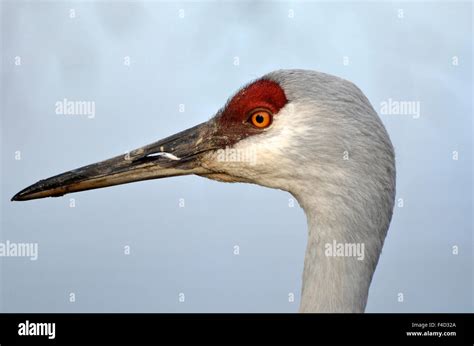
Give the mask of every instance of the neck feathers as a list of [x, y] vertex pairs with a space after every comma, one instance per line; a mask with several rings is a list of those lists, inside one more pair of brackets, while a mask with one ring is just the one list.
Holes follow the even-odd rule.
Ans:
[[291, 192], [298, 200], [307, 215], [309, 229], [307, 250], [305, 260], [301, 312], [362, 312], [365, 308], [370, 283], [377, 263], [391, 218], [395, 194], [395, 166], [394, 151], [389, 137], [379, 117], [362, 91], [352, 83], [336, 77], [312, 71], [289, 70], [273, 73], [267, 76], [282, 86], [289, 101], [281, 111], [273, 126], [280, 131], [278, 150], [268, 149], [278, 161], [280, 169], [275, 175], [283, 176], [282, 180], [273, 179], [266, 181], [263, 185], [282, 189]]
[[[301, 307], [299, 312], [364, 312], [367, 301], [370, 283], [382, 248], [385, 232], [378, 233], [375, 229], [373, 234], [369, 231], [368, 226], [355, 223], [351, 224], [349, 219], [344, 220], [343, 215], [337, 220], [327, 220], [324, 215], [318, 216], [317, 212], [308, 214], [309, 233], [304, 266]], [[359, 227], [364, 227], [364, 231], [360, 231]]]
[[311, 190], [308, 185], [301, 190], [307, 192], [295, 195], [304, 209], [308, 220], [308, 240], [304, 267], [302, 293], [300, 312], [364, 312], [368, 296], [369, 288], [382, 248], [392, 215], [394, 199], [394, 171], [389, 184], [378, 184], [368, 177], [358, 177], [356, 186], [342, 181], [332, 184], [317, 184], [317, 191], [307, 194]]

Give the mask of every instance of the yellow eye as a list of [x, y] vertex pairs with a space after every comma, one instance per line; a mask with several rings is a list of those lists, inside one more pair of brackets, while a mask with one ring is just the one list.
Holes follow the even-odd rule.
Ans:
[[267, 127], [271, 125], [272, 119], [272, 115], [269, 111], [265, 110], [257, 110], [251, 115], [249, 121], [250, 119], [251, 124], [256, 127], [262, 129]]

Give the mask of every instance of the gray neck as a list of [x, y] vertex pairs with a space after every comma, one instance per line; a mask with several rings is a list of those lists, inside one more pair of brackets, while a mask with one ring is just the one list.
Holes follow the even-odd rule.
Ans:
[[304, 209], [308, 219], [308, 240], [305, 258], [300, 312], [364, 312], [368, 296], [369, 288], [383, 244], [391, 214], [391, 210], [380, 210], [381, 204], [377, 203], [365, 203], [363, 208], [357, 209], [357, 205], [362, 205], [347, 200], [344, 195], [314, 195], [297, 198]]
[[[264, 153], [272, 152], [266, 166], [260, 167], [267, 178], [262, 185], [279, 188], [291, 192], [297, 199], [307, 215], [309, 231], [303, 278], [302, 298], [300, 312], [363, 312], [366, 305], [369, 287], [383, 244], [391, 218], [395, 194], [395, 162], [393, 146], [383, 124], [367, 98], [355, 85], [339, 78], [315, 72], [296, 70], [272, 73], [269, 77], [282, 85], [290, 103], [281, 110], [273, 125], [274, 136], [272, 143], [281, 143], [281, 147], [274, 150], [272, 145], [264, 146]], [[272, 170], [272, 163], [278, 161], [278, 169]], [[258, 172], [251, 177], [259, 176]]]

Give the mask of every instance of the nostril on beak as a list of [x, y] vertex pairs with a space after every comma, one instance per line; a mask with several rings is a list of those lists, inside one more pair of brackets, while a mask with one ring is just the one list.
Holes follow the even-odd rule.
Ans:
[[146, 155], [147, 158], [152, 157], [164, 157], [168, 159], [177, 161], [182, 159], [170, 153], [164, 152], [156, 152], [158, 153], [153, 153]]

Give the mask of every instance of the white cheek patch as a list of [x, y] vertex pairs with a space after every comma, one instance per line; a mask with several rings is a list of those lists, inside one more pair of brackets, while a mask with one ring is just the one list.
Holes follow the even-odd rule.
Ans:
[[218, 171], [222, 171], [231, 176], [243, 178], [247, 180], [265, 186], [288, 190], [291, 183], [287, 177], [291, 176], [294, 170], [293, 165], [298, 160], [293, 157], [299, 156], [301, 149], [297, 146], [304, 143], [303, 137], [307, 136], [308, 129], [307, 114], [313, 114], [303, 107], [288, 104], [275, 115], [272, 125], [261, 133], [250, 136], [234, 144], [229, 150], [230, 155], [226, 156], [215, 153], [206, 165]]

